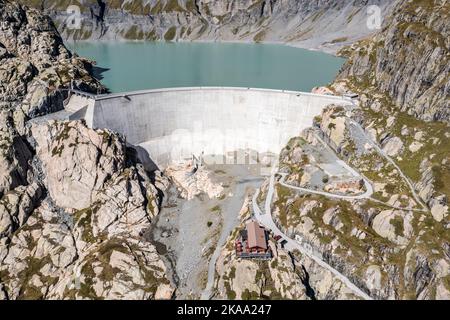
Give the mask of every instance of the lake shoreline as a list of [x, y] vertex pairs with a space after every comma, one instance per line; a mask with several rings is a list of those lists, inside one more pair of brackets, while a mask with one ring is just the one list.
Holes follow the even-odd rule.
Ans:
[[[300, 42], [271, 41], [263, 41], [257, 42], [250, 40], [212, 40], [206, 39], [192, 40], [178, 39], [177, 41], [155, 40], [144, 40], [138, 39], [138, 40], [118, 38], [116, 39], [104, 38], [106, 39], [91, 39], [81, 40], [65, 39], [63, 44], [72, 45], [79, 43], [171, 43], [175, 44], [180, 43], [203, 43], [246, 44], [251, 45], [255, 44], [266, 45], [274, 45], [285, 46], [293, 48], [303, 49], [315, 52], [319, 52], [335, 56], [336, 57], [341, 57], [338, 53], [344, 46], [352, 45], [348, 43], [342, 44], [337, 43], [335, 48], [323, 46], [318, 40], [310, 39]], [[311, 43], [309, 45], [304, 43]]]

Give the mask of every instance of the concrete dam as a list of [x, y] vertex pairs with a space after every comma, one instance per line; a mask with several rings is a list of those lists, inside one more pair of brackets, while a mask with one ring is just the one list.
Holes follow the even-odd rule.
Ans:
[[266, 153], [278, 154], [291, 138], [299, 135], [302, 130], [312, 125], [313, 118], [321, 113], [324, 107], [331, 104], [344, 105], [352, 105], [352, 100], [346, 97], [277, 90], [245, 88], [200, 87], [151, 90], [107, 95], [93, 96], [73, 91], [65, 109], [70, 112], [69, 120], [84, 119], [89, 127], [96, 129], [106, 128], [123, 134], [129, 143], [138, 147], [140, 153], [144, 152], [159, 169], [165, 168], [170, 162], [202, 155], [221, 155], [240, 150], [252, 150], [259, 154]]

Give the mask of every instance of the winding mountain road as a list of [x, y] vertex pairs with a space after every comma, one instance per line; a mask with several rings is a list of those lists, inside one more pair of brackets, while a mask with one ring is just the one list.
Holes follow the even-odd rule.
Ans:
[[299, 187], [293, 186], [286, 183], [285, 184], [285, 179], [287, 175], [286, 173], [278, 173], [282, 177], [280, 181], [279, 182], [282, 186], [299, 191], [312, 194], [322, 195], [330, 198], [334, 198], [346, 200], [360, 200], [370, 198], [373, 193], [373, 188], [371, 184], [365, 178], [364, 181], [366, 189], [366, 190], [367, 191], [362, 194], [354, 195], [355, 196], [349, 195], [343, 195], [335, 194], [327, 192], [315, 190]]
[[388, 162], [394, 166], [399, 173], [402, 178], [406, 183], [410, 189], [413, 196], [416, 202], [422, 206], [423, 210], [422, 211], [429, 212], [428, 207], [423, 203], [421, 199], [417, 194], [415, 190], [414, 186], [410, 179], [405, 175], [401, 169], [391, 157], [386, 154], [378, 144], [369, 137], [367, 135], [366, 131], [357, 122], [350, 118], [348, 118], [352, 126], [361, 132], [361, 133], [365, 138], [368, 143], [376, 149], [379, 154], [385, 158]]
[[[316, 191], [309, 189], [295, 187], [284, 183], [284, 177], [281, 182], [284, 186], [304, 192], [322, 195], [334, 198], [338, 198], [346, 200], [356, 200], [369, 199], [392, 209], [409, 211], [422, 212], [429, 212], [428, 208], [422, 203], [419, 197], [416, 193], [412, 183], [409, 178], [405, 175], [395, 161], [391, 158], [370, 138], [362, 127], [352, 119], [348, 117], [351, 125], [359, 130], [366, 141], [375, 148], [377, 152], [396, 168], [400, 175], [410, 188], [413, 196], [417, 203], [421, 204], [422, 209], [407, 208], [393, 205], [374, 198], [372, 196], [374, 192], [371, 181], [370, 181], [362, 174], [358, 172], [342, 160], [338, 160], [338, 163], [356, 176], [360, 176], [363, 178], [367, 192], [359, 196], [340, 196], [333, 194]], [[333, 153], [335, 153], [333, 149], [318, 135], [314, 134], [315, 138], [323, 145]]]
[[313, 260], [318, 264], [329, 271], [341, 281], [358, 296], [366, 300], [373, 300], [371, 297], [351, 282], [348, 278], [328, 264], [319, 257], [315, 255], [309, 250], [296, 241], [290, 238], [279, 229], [273, 220], [271, 212], [271, 208], [272, 200], [274, 195], [275, 175], [276, 171], [274, 167], [270, 180], [268, 192], [265, 203], [265, 213], [262, 212], [257, 203], [257, 199], [260, 192], [259, 188], [253, 197], [252, 206], [255, 217], [261, 224], [274, 233], [274, 235], [279, 235], [286, 241], [285, 248], [286, 250], [291, 251], [296, 249]]
[[[255, 217], [261, 224], [286, 241], [285, 249], [291, 251], [296, 249], [313, 260], [318, 264], [329, 271], [345, 284], [357, 295], [366, 300], [373, 300], [368, 294], [364, 292], [354, 284], [345, 276], [306, 248], [297, 241], [290, 238], [280, 230], [273, 220], [271, 209], [271, 205], [275, 190], [275, 176], [277, 173], [277, 166], [274, 165], [270, 179], [268, 191], [265, 203], [264, 214], [257, 204], [257, 199], [261, 190], [258, 189], [253, 198], [252, 205]], [[362, 176], [364, 181], [366, 192], [362, 194], [353, 196], [349, 195], [341, 195], [298, 187], [290, 185], [285, 182], [286, 173], [278, 173], [281, 177], [279, 183], [283, 186], [295, 190], [307, 193], [321, 195], [331, 198], [347, 200], [356, 200], [369, 199], [396, 209], [404, 210], [423, 211], [428, 211], [428, 209], [423, 203], [417, 194], [411, 181], [403, 172], [393, 159], [388, 156], [377, 144], [368, 137], [365, 131], [360, 125], [350, 118], [349, 119], [352, 126], [360, 131], [367, 142], [375, 148], [377, 152], [396, 168], [402, 178], [407, 184], [411, 190], [413, 196], [417, 203], [421, 205], [424, 209], [412, 209], [396, 207], [375, 199], [371, 197], [374, 192], [371, 182], [362, 175], [357, 172], [342, 160], [338, 160], [340, 164], [346, 168], [356, 176]], [[328, 148], [330, 147], [316, 134], [317, 139]]]
[[[363, 291], [349, 279], [318, 256], [309, 248], [307, 248], [297, 241], [289, 237], [280, 230], [274, 221], [272, 215], [271, 208], [275, 190], [275, 175], [279, 174], [281, 177], [279, 184], [290, 189], [307, 193], [321, 195], [329, 198], [333, 198], [345, 200], [359, 200], [368, 199], [398, 210], [424, 211], [429, 211], [427, 207], [421, 200], [417, 194], [411, 181], [403, 172], [393, 159], [386, 154], [378, 144], [368, 137], [364, 129], [352, 119], [348, 118], [350, 121], [350, 125], [359, 130], [366, 141], [375, 148], [377, 152], [396, 168], [402, 178], [408, 185], [416, 202], [421, 205], [423, 209], [402, 208], [388, 204], [376, 199], [372, 198], [374, 191], [371, 181], [355, 170], [342, 160], [336, 160], [340, 165], [344, 167], [355, 176], [362, 177], [366, 190], [364, 193], [356, 195], [341, 195], [289, 185], [285, 181], [287, 174], [278, 172], [278, 164], [274, 165], [271, 173], [268, 190], [264, 206], [264, 212], [262, 212], [257, 202], [258, 197], [261, 189], [257, 189], [252, 200], [252, 207], [255, 219], [262, 225], [273, 232], [275, 236], [279, 236], [286, 241], [285, 249], [289, 251], [297, 250], [316, 262], [320, 266], [328, 270], [358, 296], [365, 300], [373, 300], [368, 294]], [[209, 276], [207, 288], [201, 297], [204, 299], [210, 299], [212, 283], [214, 278]], [[326, 143], [316, 134], [316, 138], [325, 146], [331, 149], [327, 143]]]

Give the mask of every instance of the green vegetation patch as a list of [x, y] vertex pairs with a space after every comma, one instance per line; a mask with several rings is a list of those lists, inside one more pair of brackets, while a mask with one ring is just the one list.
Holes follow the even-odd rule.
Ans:
[[169, 28], [167, 32], [165, 33], [164, 38], [167, 41], [171, 41], [175, 38], [176, 34], [176, 29], [177, 31], [176, 27], [172, 26], [174, 27]]

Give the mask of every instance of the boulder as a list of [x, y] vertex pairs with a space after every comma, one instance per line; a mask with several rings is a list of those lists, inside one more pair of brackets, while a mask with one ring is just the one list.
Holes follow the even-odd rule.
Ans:
[[170, 166], [165, 170], [165, 174], [173, 180], [181, 193], [182, 197], [188, 200], [192, 200], [196, 196], [202, 193], [207, 195], [210, 199], [222, 197], [225, 188], [219, 183], [215, 183], [212, 178], [212, 172], [204, 166], [200, 166], [196, 168], [193, 166], [192, 162], [179, 162], [181, 163], [174, 164]]
[[340, 147], [347, 139], [348, 132], [347, 131], [348, 129], [346, 125], [346, 117], [343, 108], [339, 106], [332, 106], [334, 105], [328, 107], [323, 111], [322, 116], [321, 124], [320, 125], [321, 129], [333, 144], [335, 148]]
[[449, 207], [450, 206], [439, 203], [435, 203], [431, 208], [431, 213], [433, 217], [436, 221], [440, 222], [449, 215]]
[[393, 137], [386, 140], [383, 144], [383, 150], [387, 155], [391, 157], [395, 157], [397, 156], [403, 151], [404, 145], [401, 139], [397, 137]]
[[418, 151], [423, 147], [423, 143], [417, 142], [419, 141], [415, 141], [409, 146], [409, 150], [414, 153]]
[[399, 245], [404, 246], [408, 243], [407, 239], [404, 236], [404, 224], [403, 215], [401, 211], [389, 210], [384, 210], [379, 213], [373, 220], [372, 225], [373, 230], [382, 237], [383, 237]]
[[382, 284], [381, 279], [382, 281], [382, 275], [380, 266], [376, 265], [370, 265], [366, 270], [365, 274], [366, 276], [366, 282], [368, 286], [368, 288], [372, 291], [380, 290]]
[[311, 92], [315, 94], [328, 95], [334, 95], [334, 92], [328, 88], [326, 87], [314, 87]]
[[343, 228], [344, 225], [339, 217], [339, 209], [335, 207], [336, 208], [331, 208], [325, 211], [324, 215], [323, 216], [323, 221], [326, 225], [330, 225], [338, 231]]

